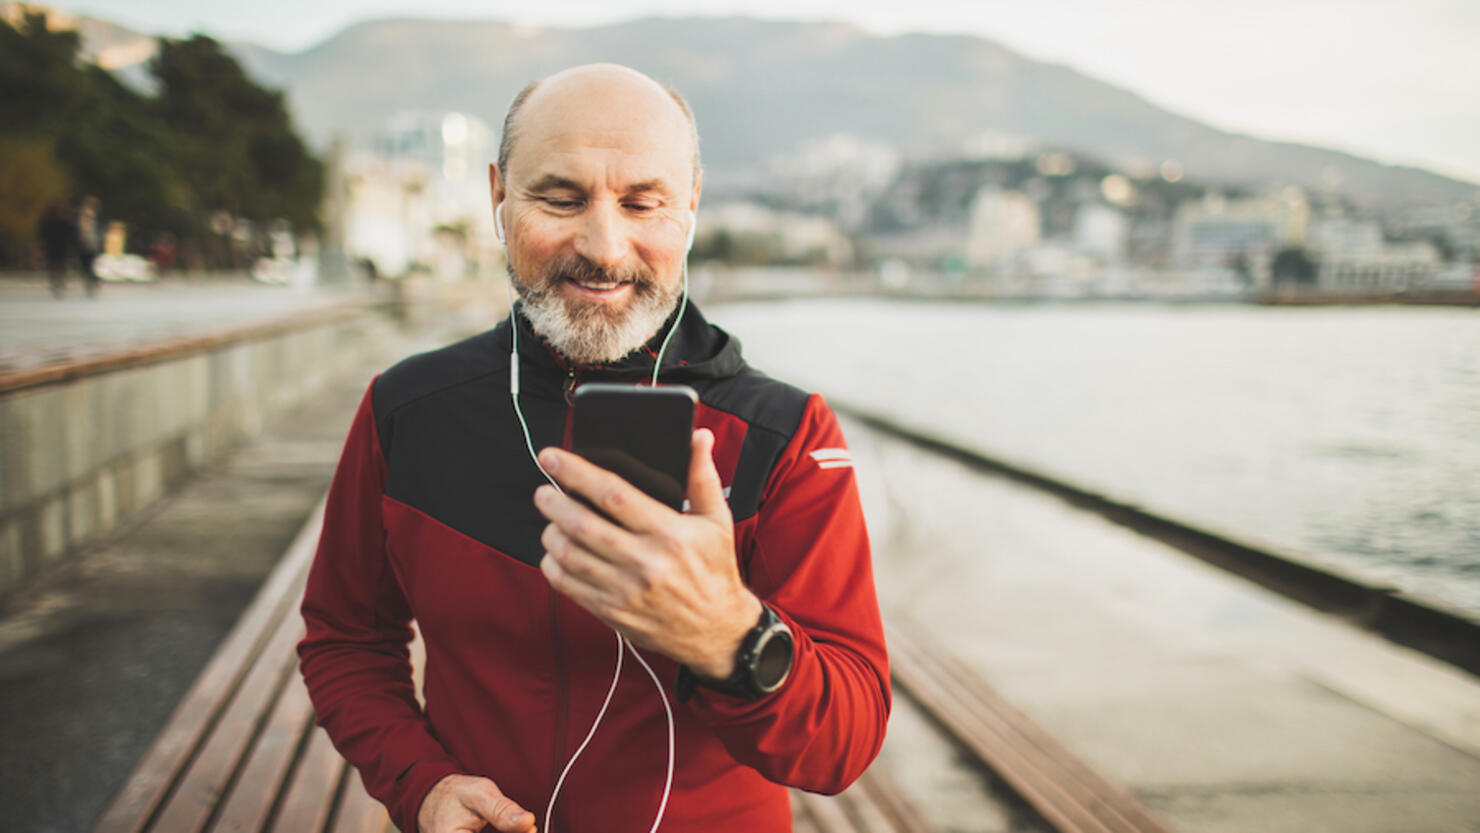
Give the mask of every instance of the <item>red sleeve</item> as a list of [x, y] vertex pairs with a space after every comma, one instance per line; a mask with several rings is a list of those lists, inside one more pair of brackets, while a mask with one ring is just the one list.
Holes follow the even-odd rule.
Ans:
[[461, 769], [431, 733], [414, 693], [408, 646], [412, 637], [410, 609], [391, 568], [385, 548], [380, 506], [386, 469], [377, 434], [371, 395], [368, 389], [356, 414], [327, 498], [322, 535], [308, 579], [301, 608], [308, 632], [298, 646], [301, 670], [318, 719], [340, 753], [359, 770], [368, 793], [385, 805], [401, 831], [417, 831], [416, 816], [427, 793], [438, 780]]
[[888, 662], [872, 572], [870, 550], [851, 460], [834, 414], [815, 393], [808, 401], [801, 424], [769, 480], [758, 513], [752, 552], [740, 554], [748, 563], [751, 589], [781, 615], [793, 631], [796, 649], [793, 670], [784, 687], [755, 703], [700, 688], [692, 703], [736, 759], [778, 783], [828, 794], [841, 792], [865, 770], [877, 754], [884, 737], [890, 705]]

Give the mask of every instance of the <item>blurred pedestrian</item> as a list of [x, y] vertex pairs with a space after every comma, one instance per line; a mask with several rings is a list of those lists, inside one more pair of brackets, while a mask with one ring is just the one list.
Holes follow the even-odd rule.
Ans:
[[64, 294], [66, 280], [67, 262], [76, 240], [76, 228], [69, 218], [67, 209], [63, 204], [53, 203], [47, 207], [37, 231], [41, 241], [51, 291], [54, 296], [59, 298]]
[[89, 196], [83, 200], [78, 212], [76, 226], [76, 236], [77, 252], [81, 268], [85, 290], [90, 297], [96, 294], [99, 279], [94, 267], [94, 263], [102, 248], [102, 234], [99, 213], [99, 201], [97, 197]]
[[158, 274], [163, 275], [174, 268], [176, 257], [176, 250], [173, 235], [167, 232], [156, 236], [149, 250], [149, 259], [154, 265]]

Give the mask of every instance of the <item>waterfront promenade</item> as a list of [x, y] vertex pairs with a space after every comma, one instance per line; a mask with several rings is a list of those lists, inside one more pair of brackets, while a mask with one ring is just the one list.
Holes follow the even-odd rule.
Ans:
[[[1105, 776], [1131, 789], [1171, 830], [1358, 833], [1475, 831], [1480, 812], [1480, 685], [1473, 676], [1298, 605], [1033, 488], [987, 475], [845, 418], [874, 543], [877, 580], [887, 618], [907, 618]], [[0, 800], [11, 828], [27, 833], [85, 829], [111, 797], [326, 487], [347, 422], [369, 376], [399, 356], [466, 331], [459, 325], [387, 338], [286, 413], [267, 422], [260, 436], [170, 494], [136, 523], [70, 557], [10, 599], [0, 613]], [[929, 829], [1000, 833], [1050, 829], [958, 755], [948, 738], [898, 686], [890, 734], [877, 767], [897, 781]], [[255, 306], [235, 286], [193, 295], [202, 334], [238, 323]], [[78, 298], [29, 300], [96, 315]], [[142, 320], [134, 350], [151, 339]]]
[[[1477, 830], [1480, 814], [1480, 683], [1475, 677], [1246, 582], [1041, 492], [972, 469], [860, 424], [844, 421], [858, 468], [876, 554], [876, 574], [886, 614], [905, 614], [992, 684], [1002, 695], [1102, 773], [1130, 789], [1173, 830], [1204, 833], [1402, 833]], [[949, 806], [950, 789], [929, 812], [950, 813], [941, 829], [1008, 831], [1009, 819], [982, 820], [982, 805]], [[949, 784], [960, 776], [913, 757], [883, 764], [919, 789], [928, 777]]]

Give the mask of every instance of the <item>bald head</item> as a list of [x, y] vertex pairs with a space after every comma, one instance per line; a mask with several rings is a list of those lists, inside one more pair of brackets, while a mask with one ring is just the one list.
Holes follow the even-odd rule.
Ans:
[[497, 165], [506, 180], [517, 162], [520, 137], [530, 132], [539, 142], [551, 129], [569, 125], [630, 136], [642, 134], [654, 143], [673, 146], [690, 158], [693, 178], [696, 182], [701, 169], [697, 128], [691, 109], [677, 91], [633, 69], [618, 64], [602, 63], [573, 67], [527, 85], [514, 98], [504, 120]]

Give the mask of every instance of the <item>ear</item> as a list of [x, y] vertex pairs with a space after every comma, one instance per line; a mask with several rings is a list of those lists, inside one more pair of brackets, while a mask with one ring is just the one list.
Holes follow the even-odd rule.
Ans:
[[492, 204], [496, 206], [505, 200], [505, 185], [496, 163], [489, 163], [489, 173], [490, 191], [492, 199]]
[[701, 168], [696, 177], [692, 194], [689, 206], [690, 211], [696, 213], [699, 205], [703, 182], [703, 169]]

